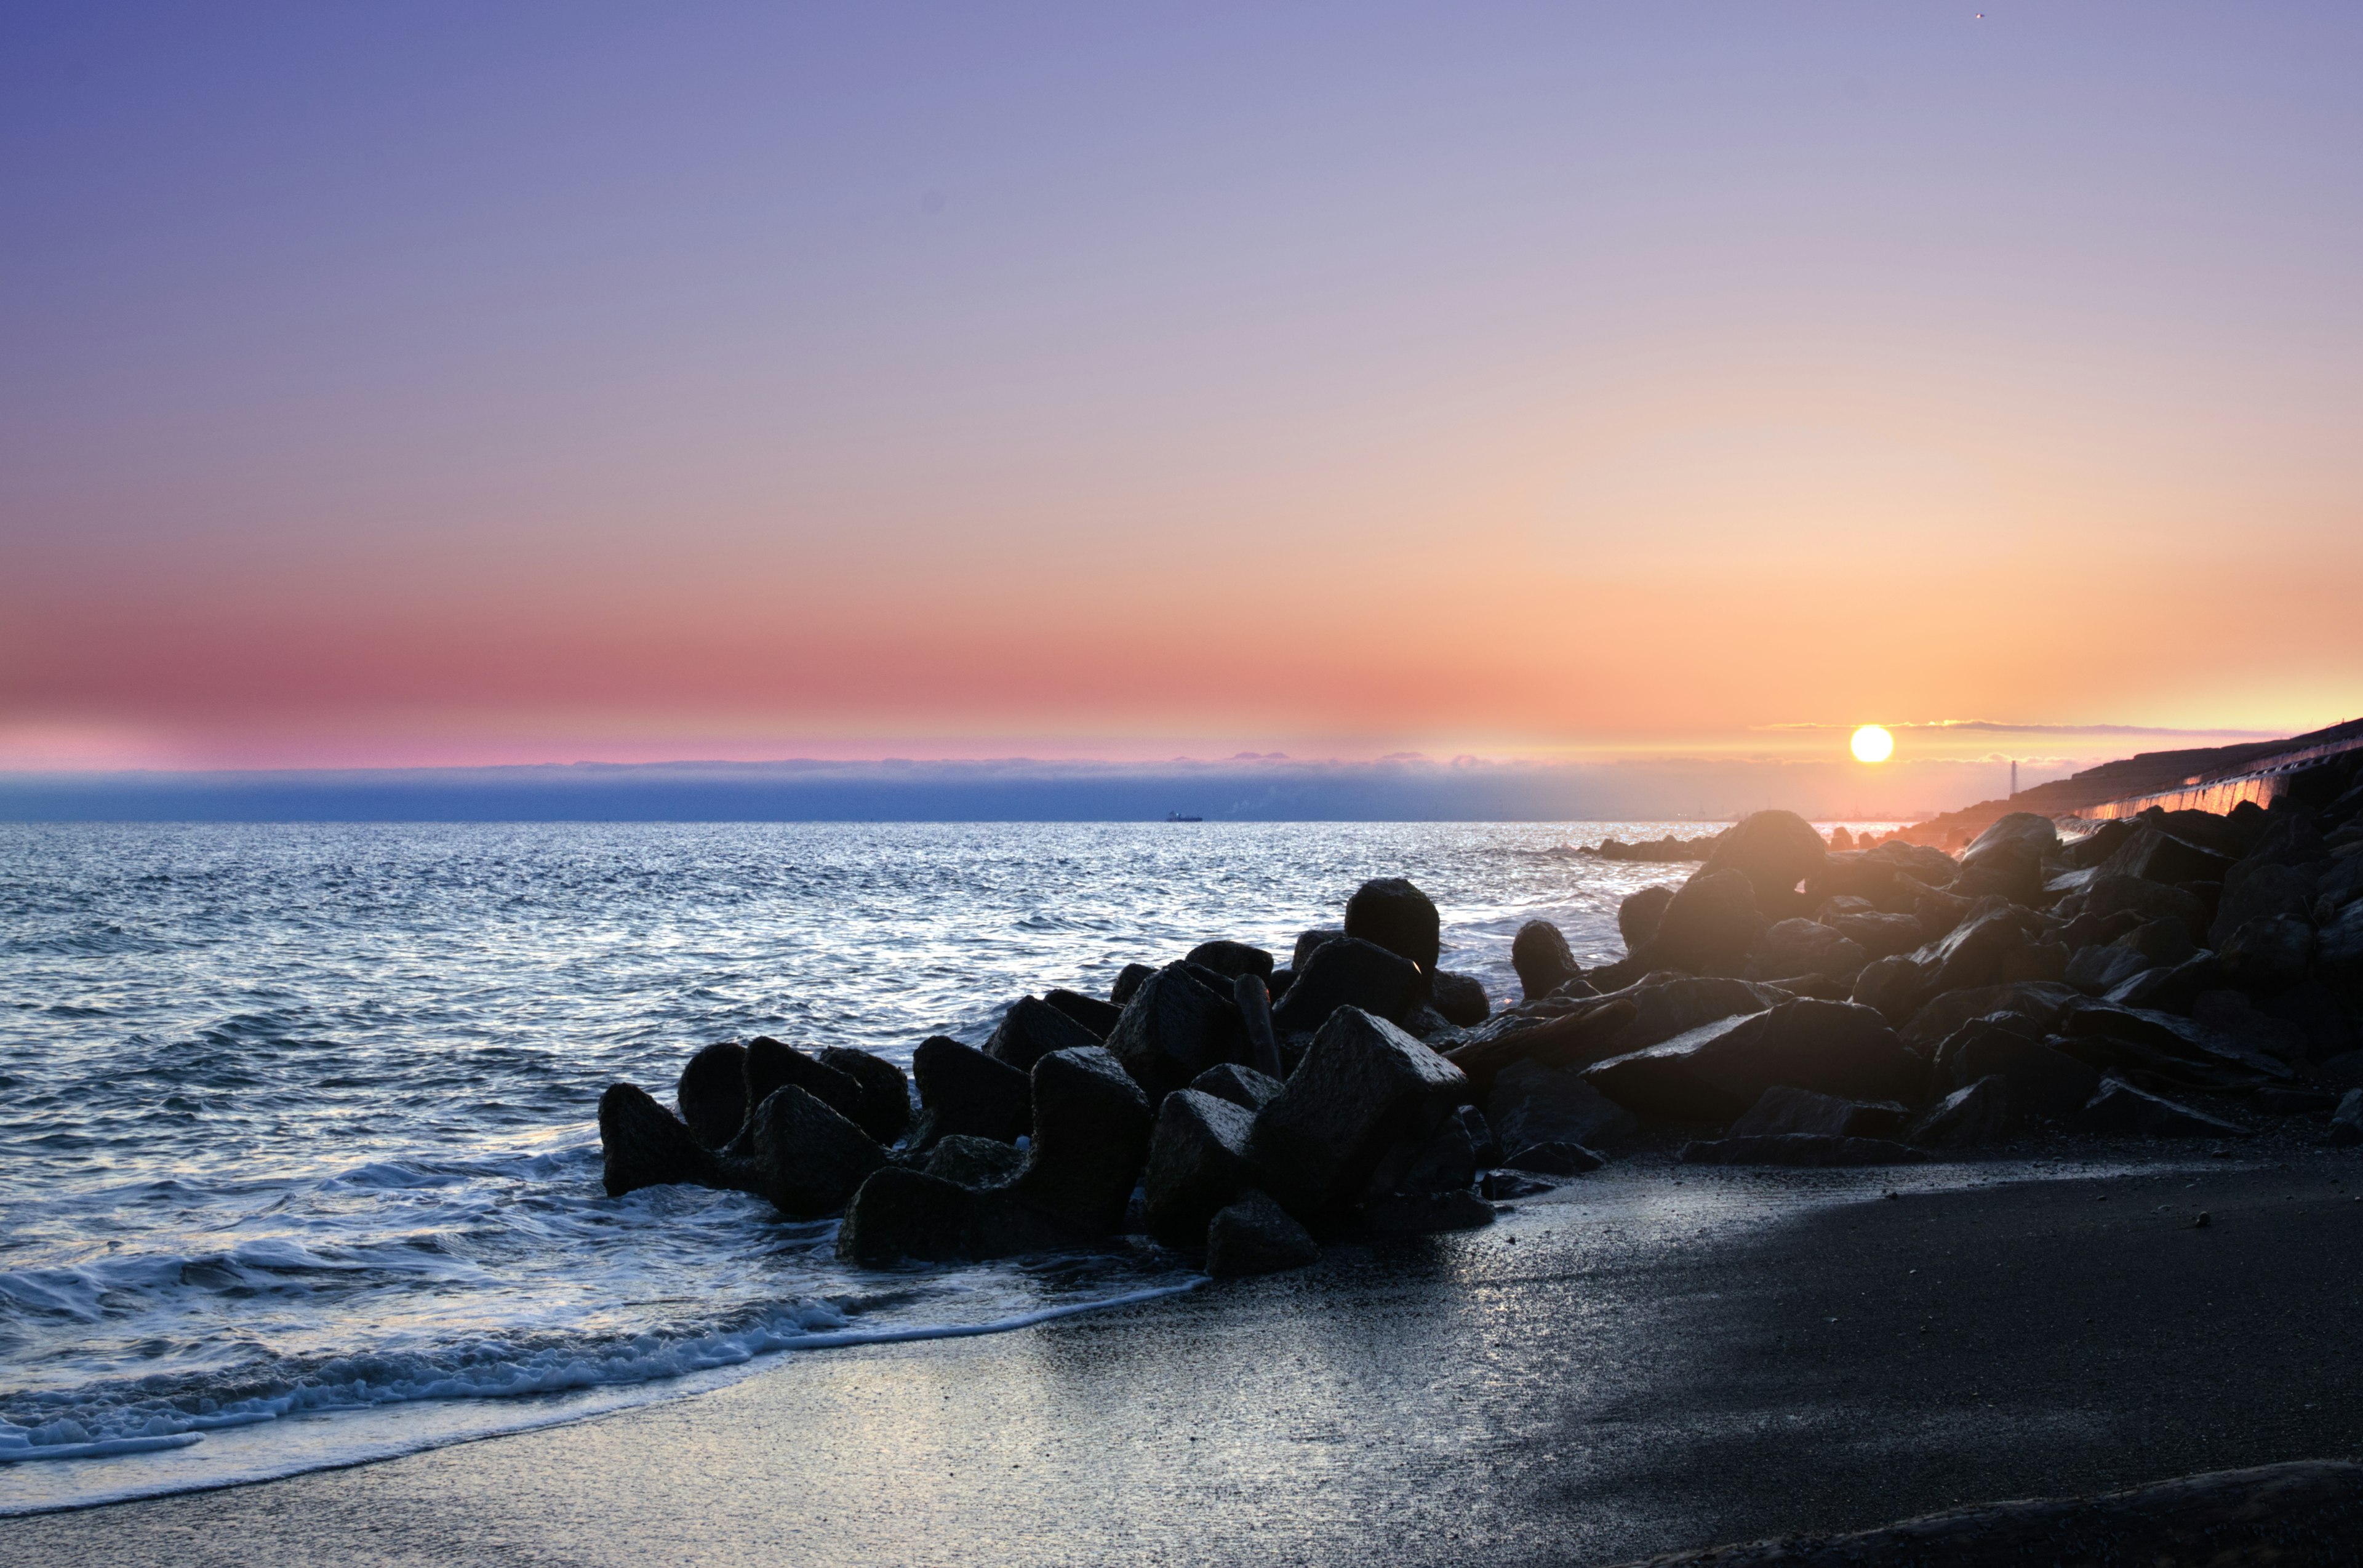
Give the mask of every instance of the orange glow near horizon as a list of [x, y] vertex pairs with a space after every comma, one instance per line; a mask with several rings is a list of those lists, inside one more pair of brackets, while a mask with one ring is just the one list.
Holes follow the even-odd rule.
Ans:
[[1850, 740], [1850, 749], [1856, 760], [1868, 764], [1884, 763], [1894, 751], [1894, 737], [1886, 728], [1874, 725], [1867, 725], [1855, 729]]

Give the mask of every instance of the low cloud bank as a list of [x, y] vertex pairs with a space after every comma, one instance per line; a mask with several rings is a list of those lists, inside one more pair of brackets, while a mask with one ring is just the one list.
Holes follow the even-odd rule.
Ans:
[[[1155, 820], [1175, 812], [1217, 820], [1628, 820], [1723, 817], [1771, 806], [1821, 818], [1884, 819], [1923, 816], [2004, 793], [2008, 769], [1990, 762], [1903, 762], [1872, 770], [1847, 762], [1685, 760], [1563, 763], [1405, 761], [1337, 762], [1239, 760], [1147, 764], [1009, 762], [694, 763], [221, 773], [22, 773], [0, 775], [0, 821], [935, 820]], [[2068, 762], [2038, 772], [2022, 769], [2022, 787], [2083, 764]]]

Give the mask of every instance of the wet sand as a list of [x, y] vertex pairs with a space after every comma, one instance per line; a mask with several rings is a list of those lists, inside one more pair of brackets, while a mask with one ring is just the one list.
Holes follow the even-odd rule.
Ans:
[[1962, 1502], [2101, 1491], [2193, 1472], [2363, 1451], [2363, 1159], [2341, 1152], [2220, 1160], [2186, 1147], [2169, 1167], [1985, 1165], [1894, 1172], [1750, 1173], [1634, 1162], [1579, 1181], [1476, 1233], [1332, 1250], [1318, 1267], [993, 1337], [809, 1353], [700, 1398], [283, 1482], [0, 1523], [0, 1554], [12, 1563], [1611, 1563], [1729, 1540], [1866, 1528]]

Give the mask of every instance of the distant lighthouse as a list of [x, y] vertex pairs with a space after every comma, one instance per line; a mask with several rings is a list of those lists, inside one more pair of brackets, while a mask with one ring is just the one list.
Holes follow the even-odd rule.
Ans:
[[2014, 759], [2010, 762], [2010, 780], [2009, 797], [2014, 799], [2018, 792], [2018, 763]]

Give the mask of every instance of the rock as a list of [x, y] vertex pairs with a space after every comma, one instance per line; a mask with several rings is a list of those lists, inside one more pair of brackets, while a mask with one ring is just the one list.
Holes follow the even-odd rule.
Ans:
[[1474, 976], [1439, 970], [1435, 976], [1432, 990], [1432, 1004], [1438, 1013], [1456, 1026], [1468, 1027], [1481, 1023], [1491, 1015], [1491, 1005], [1482, 983]]
[[2240, 881], [2227, 884], [2210, 929], [2210, 941], [2220, 950], [2235, 930], [2253, 920], [2284, 916], [2309, 921], [2322, 879], [2320, 867], [2243, 862], [2234, 869]]
[[1481, 1173], [1479, 1186], [1480, 1196], [1497, 1204], [1555, 1190], [1559, 1184], [1555, 1181], [1543, 1179], [1538, 1175], [1504, 1168]]
[[2080, 917], [2106, 917], [2122, 910], [2134, 910], [2147, 920], [2169, 916], [2181, 920], [2195, 941], [2206, 929], [2206, 906], [2199, 897], [2180, 888], [2136, 877], [2111, 874], [2105, 872], [2095, 877], [2086, 891]]
[[1091, 1047], [1056, 1051], [1037, 1062], [1031, 1076], [1032, 1122], [1025, 1168], [1003, 1190], [1064, 1225], [1090, 1235], [1116, 1231], [1148, 1154], [1152, 1120], [1150, 1103], [1124, 1065], [1106, 1049]]
[[636, 1086], [617, 1082], [603, 1093], [598, 1108], [605, 1189], [610, 1197], [619, 1197], [642, 1187], [673, 1184], [724, 1184], [716, 1155], [700, 1143], [688, 1125]]
[[1800, 883], [1825, 868], [1828, 849], [1808, 821], [1790, 811], [1769, 810], [1752, 813], [1724, 834], [1692, 884], [1726, 871], [1737, 871], [1751, 886], [1753, 907], [1773, 921], [1803, 914], [1810, 906], [1797, 891]]
[[753, 1108], [740, 1135], [717, 1156], [726, 1167], [737, 1168], [732, 1184], [760, 1195], [790, 1218], [819, 1218], [839, 1212], [869, 1176], [887, 1162], [883, 1150], [848, 1118], [801, 1086], [790, 1083], [773, 1091]]
[[1892, 1102], [1870, 1103], [1843, 1099], [1803, 1089], [1776, 1085], [1765, 1090], [1752, 1106], [1727, 1130], [1728, 1137], [1809, 1134], [1889, 1139], [1900, 1136], [1910, 1115], [1903, 1105]]
[[1044, 994], [1043, 1000], [1088, 1031], [1095, 1041], [1104, 1041], [1121, 1015], [1119, 1005], [1065, 989], [1054, 989]]
[[1676, 1157], [1684, 1163], [1800, 1167], [1853, 1167], [1925, 1162], [1929, 1156], [1919, 1149], [1889, 1140], [1816, 1134], [1785, 1134], [1691, 1141], [1683, 1145]]
[[694, 1053], [683, 1069], [677, 1085], [676, 1100], [679, 1115], [700, 1144], [709, 1149], [718, 1149], [734, 1138], [744, 1122], [747, 1106], [744, 1075], [745, 1047], [736, 1042], [724, 1042], [706, 1046]]
[[890, 1266], [907, 1259], [928, 1262], [949, 1261], [971, 1256], [968, 1234], [976, 1195], [957, 1183], [915, 1170], [889, 1165], [870, 1175], [850, 1200], [837, 1240], [837, 1256], [871, 1267]]
[[1945, 1040], [1936, 1054], [1935, 1079], [1939, 1085], [1949, 1090], [1968, 1087], [1989, 1077], [2001, 1077], [2010, 1084], [2012, 1104], [2028, 1116], [2047, 1121], [2074, 1116], [2099, 1090], [2100, 1075], [2091, 1065], [2044, 1043], [2039, 1032], [2030, 1032], [2031, 1020], [2010, 1013], [1969, 1020]]
[[1271, 1016], [1271, 997], [1263, 980], [1253, 974], [1241, 974], [1234, 979], [1232, 992], [1246, 1045], [1247, 1065], [1260, 1073], [1277, 1079], [1284, 1072]]
[[1111, 1004], [1120, 1009], [1126, 1005], [1148, 977], [1158, 972], [1153, 966], [1136, 962], [1126, 965], [1112, 986], [1109, 999]]
[[1845, 826], [1839, 825], [1833, 828], [1828, 839], [1828, 845], [1831, 850], [1839, 851], [1849, 851], [1855, 848], [1854, 836]]
[[1949, 891], [1958, 895], [1975, 897], [1989, 894], [1998, 895], [2015, 904], [2032, 906], [2041, 901], [2044, 856], [2057, 846], [2057, 831], [2048, 818], [2022, 812], [2008, 814], [1989, 827], [1961, 855], [1960, 869]]
[[1319, 1030], [1334, 1012], [1351, 1007], [1396, 1023], [1410, 1017], [1424, 999], [1423, 976], [1414, 963], [1391, 950], [1354, 938], [1344, 938], [1320, 945], [1299, 969], [1287, 995], [1271, 1010], [1275, 1029], [1285, 1033]]
[[1919, 951], [1914, 956], [1933, 993], [2002, 984], [2002, 965], [2008, 951], [2026, 945], [2025, 912], [1997, 898], [1991, 903], [1983, 902], [1947, 935]]
[[1301, 932], [1293, 945], [1290, 967], [1294, 971], [1303, 971], [1314, 952], [1328, 942], [1343, 939], [1347, 933], [1341, 929], [1330, 928], [1316, 928]]
[[1399, 877], [1366, 881], [1348, 900], [1343, 927], [1347, 937], [1371, 942], [1413, 962], [1425, 979], [1436, 971], [1440, 950], [1440, 919], [1433, 902], [1411, 883]]
[[2006, 844], [2028, 846], [2040, 854], [2052, 853], [2060, 844], [2057, 826], [2050, 817], [2022, 811], [2007, 813], [1984, 828], [1959, 857], [1959, 864], [1966, 869], [1979, 854]]
[[1361, 1196], [1363, 1206], [1392, 1196], [1426, 1196], [1473, 1189], [1481, 1162], [1477, 1151], [1480, 1137], [1491, 1141], [1481, 1116], [1471, 1107], [1460, 1106], [1423, 1135], [1400, 1140], [1384, 1152], [1366, 1183]]
[[2351, 849], [2332, 861], [2318, 880], [2316, 897], [2311, 912], [2318, 925], [2327, 925], [2363, 897], [2363, 851]]
[[983, 1049], [985, 1054], [1022, 1073], [1029, 1073], [1041, 1058], [1056, 1051], [1098, 1047], [1105, 1036], [1096, 1036], [1063, 1011], [1035, 996], [1025, 995], [1008, 1008]]
[[2101, 822], [2093, 830], [2076, 839], [2065, 841], [2058, 853], [2058, 859], [2072, 869], [2095, 869], [2139, 830], [2138, 825], [2129, 820], [2116, 819]]
[[1901, 1026], [1919, 1009], [1929, 990], [1927, 980], [1917, 962], [1909, 956], [1893, 955], [1870, 962], [1858, 975], [1849, 1000], [1876, 1009], [1892, 1025]]
[[1767, 983], [1767, 988], [1780, 994], [1782, 999], [1802, 997], [1841, 1002], [1851, 1000], [1851, 985], [1825, 974], [1806, 974], [1783, 978], [1776, 983]]
[[2070, 954], [2065, 945], [2055, 941], [2030, 943], [2003, 951], [2000, 973], [2001, 983], [2064, 983]]
[[1476, 1164], [1481, 1168], [1499, 1164], [1504, 1151], [1488, 1118], [1474, 1104], [1461, 1106], [1453, 1115], [1467, 1132]]
[[1244, 1060], [1248, 1049], [1238, 1008], [1229, 995], [1214, 993], [1189, 970], [1177, 963], [1159, 972], [1138, 988], [1104, 1045], [1155, 1102], [1215, 1064]]
[[2215, 954], [2202, 951], [2179, 965], [2152, 967], [2106, 992], [2104, 1000], [2128, 1007], [2184, 1012], [2200, 993], [2224, 984], [2222, 967]]
[[1958, 1150], [1972, 1148], [1997, 1141], [2007, 1136], [2013, 1124], [2013, 1097], [2008, 1079], [1991, 1074], [1951, 1093], [1914, 1120], [1904, 1140], [1915, 1147]]
[[2155, 1137], [2248, 1137], [2247, 1129], [2113, 1078], [2107, 1081], [2076, 1120], [2080, 1130], [2102, 1133], [2126, 1133]]
[[1568, 1143], [1599, 1148], [1613, 1147], [1631, 1138], [1639, 1129], [1630, 1111], [1602, 1095], [1584, 1079], [1581, 1069], [1555, 1068], [1526, 1059], [1505, 1067], [1495, 1076], [1485, 1101], [1485, 1115], [1501, 1147], [1513, 1152], [1544, 1143]]
[[1386, 1148], [1470, 1098], [1469, 1081], [1459, 1068], [1383, 1019], [1354, 1007], [1341, 1007], [1326, 1020], [1282, 1090], [1255, 1118], [1250, 1147], [1254, 1162], [1268, 1178], [1266, 1190], [1300, 1219], [1340, 1209], [1359, 1195]]
[[1588, 1068], [1586, 1077], [1603, 1094], [1647, 1118], [1728, 1124], [1754, 1105], [1765, 1090], [1777, 1084], [1811, 1089], [1841, 1098], [1919, 1104], [1926, 1087], [1926, 1064], [1903, 1048], [1878, 1012], [1854, 1004], [1797, 999], [1761, 1013], [1710, 1024], [1648, 1049]]
[[1792, 917], [1769, 926], [1750, 951], [1744, 973], [1748, 980], [1775, 981], [1792, 976], [1823, 975], [1849, 984], [1869, 960], [1867, 951], [1837, 930], [1810, 919]]
[[1607, 1162], [1605, 1157], [1591, 1148], [1571, 1140], [1555, 1140], [1527, 1145], [1508, 1156], [1502, 1163], [1508, 1168], [1543, 1175], [1570, 1176], [1583, 1174], [1602, 1167]]
[[2153, 966], [2151, 959], [2136, 949], [2116, 943], [2089, 945], [2072, 953], [2065, 971], [2065, 982], [2087, 995], [2100, 996]]
[[1215, 1215], [1205, 1233], [1207, 1273], [1220, 1279], [1284, 1272], [1317, 1262], [1320, 1250], [1309, 1232], [1268, 1195], [1259, 1191], [1248, 1191]]
[[1492, 1224], [1495, 1218], [1492, 1207], [1472, 1189], [1436, 1194], [1401, 1195], [1370, 1200], [1360, 1207], [1358, 1216], [1365, 1231], [1380, 1235], [1406, 1235], [1437, 1233], [1477, 1228]]
[[1862, 949], [1869, 962], [1910, 951], [1920, 946], [1924, 939], [1919, 921], [1913, 915], [1897, 913], [1847, 913], [1825, 922]]
[[2101, 863], [2095, 884], [2113, 876], [2127, 876], [2169, 885], [2202, 880], [2220, 882], [2232, 864], [2231, 859], [2145, 825]]
[[1248, 1148], [1255, 1117], [1251, 1111], [1206, 1093], [1187, 1089], [1166, 1096], [1159, 1108], [1149, 1142], [1144, 1180], [1148, 1230], [1168, 1246], [1188, 1247], [1203, 1238], [1214, 1215], [1257, 1184]]
[[1646, 949], [1656, 935], [1665, 912], [1674, 896], [1674, 890], [1669, 887], [1654, 885], [1637, 890], [1621, 901], [1618, 911], [1618, 926], [1628, 953], [1638, 954]]
[[2324, 958], [2329, 932], [2317, 933], [2316, 978], [2260, 1003], [2258, 1008], [2300, 1041], [2296, 1054], [2319, 1062], [2363, 1047], [2363, 1023], [2352, 1003], [2342, 999], [2325, 981], [2331, 970]]
[[1700, 973], [1735, 974], [1744, 966], [1746, 956], [1769, 924], [1757, 907], [1755, 888], [1747, 876], [1732, 868], [1697, 873], [1674, 893], [1663, 911], [1656, 931], [1644, 951], [1648, 965]]
[[1525, 921], [1514, 936], [1512, 947], [1512, 964], [1520, 980], [1524, 999], [1531, 1002], [1550, 995], [1562, 984], [1581, 978], [1582, 972], [1559, 929], [1553, 923], [1540, 919]]
[[2160, 1011], [2106, 1005], [2086, 1005], [2067, 1015], [2061, 1022], [2062, 1035], [2070, 1040], [2105, 1039], [2132, 1043], [2183, 1061], [2231, 1086], [2257, 1078], [2288, 1079], [2291, 1069], [2274, 1059], [2240, 1050], [2235, 1042], [2189, 1019]]
[[2330, 1124], [2331, 1142], [2340, 1146], [2348, 1146], [2363, 1141], [2363, 1088], [2354, 1088], [2346, 1091], [2332, 1113]]
[[973, 1190], [1003, 1184], [1016, 1176], [1026, 1163], [1026, 1155], [1012, 1144], [969, 1135], [951, 1135], [939, 1141], [919, 1168], [927, 1174]]
[[849, 1121], [863, 1108], [861, 1085], [854, 1078], [770, 1037], [759, 1037], [748, 1042], [742, 1062], [744, 1092], [750, 1117], [775, 1090], [791, 1084], [807, 1091]]
[[1604, 1044], [1598, 1060], [1645, 1049], [1705, 1024], [1740, 1014], [1764, 1011], [1788, 998], [1770, 986], [1725, 977], [1697, 977], [1670, 973], [1662, 976], [1650, 976], [1620, 995], [1635, 1004], [1634, 1019]]
[[2036, 982], [2005, 984], [1953, 991], [1936, 996], [1916, 1011], [1899, 1032], [1904, 1044], [1933, 1052], [1943, 1040], [1969, 1020], [2000, 1011], [2023, 1015], [2048, 1030], [2069, 1006], [2080, 1001], [2079, 994], [2063, 984]]
[[2363, 1008], [2363, 900], [2340, 909], [2334, 920], [2317, 932], [2315, 956], [2316, 973], [2328, 990], [2343, 1000], [2350, 1009]]
[[2243, 1050], [2268, 1055], [2286, 1062], [2295, 1062], [2309, 1056], [2307, 1032], [2258, 1007], [2246, 994], [2231, 989], [2211, 989], [2197, 994], [2187, 1012], [2194, 1023], [2225, 1037]]
[[2262, 917], [2248, 920], [2231, 932], [2219, 957], [2224, 975], [2235, 986], [2261, 996], [2276, 995], [2304, 981], [2312, 965], [2315, 945], [2314, 928], [2304, 918], [2282, 915]]
[[882, 1146], [893, 1146], [908, 1129], [912, 1116], [909, 1082], [901, 1067], [870, 1052], [850, 1048], [830, 1047], [817, 1052], [819, 1062], [853, 1079], [860, 1092], [857, 1112], [852, 1118], [860, 1129]]
[[1459, 1044], [1449, 1046], [1443, 1053], [1470, 1078], [1474, 1095], [1489, 1094], [1497, 1074], [1515, 1062], [1532, 1061], [1557, 1067], [1581, 1066], [1617, 1052], [1612, 1043], [1636, 1018], [1638, 1010], [1629, 998], [1593, 999], [1590, 1006], [1573, 1004], [1570, 1010], [1542, 1017], [1510, 1015], [1466, 1034]]
[[1259, 979], [1268, 979], [1274, 968], [1274, 956], [1267, 951], [1247, 944], [1226, 940], [1217, 940], [1202, 943], [1186, 955], [1185, 962], [1199, 965], [1228, 978], [1251, 974]]
[[1253, 1114], [1279, 1095], [1284, 1085], [1281, 1079], [1238, 1064], [1224, 1064], [1209, 1070], [1190, 1084], [1190, 1089], [1237, 1106]]
[[948, 1135], [967, 1134], [1012, 1142], [1027, 1132], [1031, 1118], [1031, 1095], [1028, 1075], [960, 1041], [938, 1036], [925, 1040], [914, 1052], [913, 1072], [922, 1106], [910, 1141], [914, 1151], [925, 1151]]

